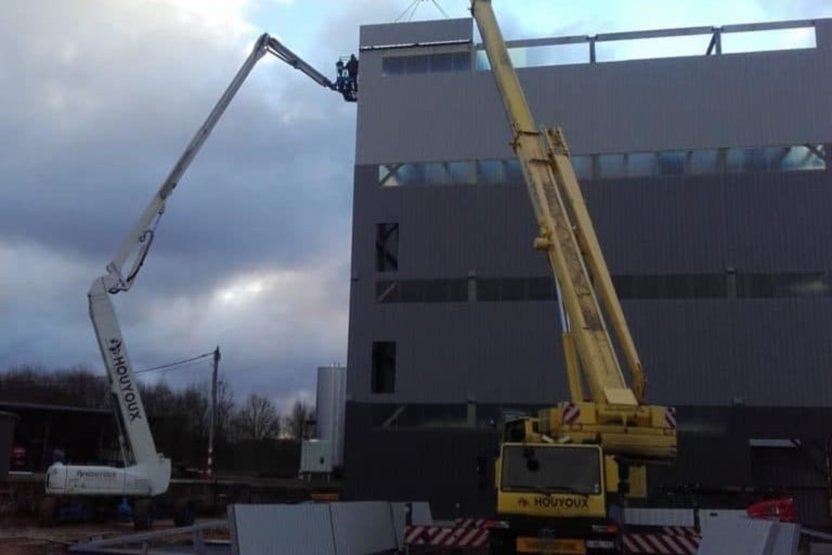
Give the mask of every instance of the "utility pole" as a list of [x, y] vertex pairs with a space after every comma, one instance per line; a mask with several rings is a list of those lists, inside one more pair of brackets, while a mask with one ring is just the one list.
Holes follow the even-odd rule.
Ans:
[[216, 420], [217, 394], [218, 370], [218, 365], [221, 357], [218, 345], [213, 353], [213, 362], [210, 411], [208, 452], [206, 477], [213, 478], [213, 448], [214, 432]]

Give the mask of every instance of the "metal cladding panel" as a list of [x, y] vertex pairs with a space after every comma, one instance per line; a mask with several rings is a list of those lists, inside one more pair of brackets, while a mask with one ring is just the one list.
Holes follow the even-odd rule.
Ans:
[[377, 216], [377, 223], [382, 218], [399, 223], [400, 252], [398, 274], [405, 277], [437, 277], [440, 272], [445, 277], [466, 277], [471, 271], [482, 277], [494, 276], [505, 277], [513, 276], [546, 275], [548, 266], [543, 255], [531, 248], [536, 232], [532, 210], [522, 186], [464, 186], [397, 188], [380, 188], [376, 185], [367, 198], [376, 212], [386, 216]]
[[[332, 532], [334, 536], [336, 553], [340, 555], [364, 555], [376, 553], [387, 553], [396, 550], [399, 546], [394, 525], [392, 508], [389, 502], [368, 501], [366, 502], [334, 503], [329, 505], [332, 518]], [[313, 549], [306, 553], [316, 553]]]
[[[478, 278], [550, 276], [544, 257], [529, 246], [535, 230], [522, 186], [454, 186], [379, 188], [375, 165], [356, 168], [349, 358], [348, 390], [352, 400], [454, 403], [473, 397], [482, 402], [497, 400], [543, 404], [566, 394], [556, 305], [552, 302], [378, 304], [375, 300], [376, 281], [390, 279], [464, 278], [473, 272]], [[586, 195], [612, 274], [722, 273], [731, 266], [741, 272], [823, 271], [832, 267], [832, 246], [822, 238], [831, 235], [827, 172], [795, 172], [610, 180], [585, 183]], [[651, 403], [727, 405], [737, 396], [749, 404], [779, 406], [820, 406], [829, 403], [825, 366], [832, 357], [832, 314], [828, 297], [803, 298], [636, 300], [622, 301], [646, 370]], [[372, 341], [397, 341], [396, 393], [379, 395], [370, 393]], [[375, 223], [398, 222], [400, 226], [399, 271], [386, 273], [374, 272]]]
[[581, 182], [585, 197], [611, 274], [656, 274], [723, 273], [727, 266], [726, 221], [722, 179], [718, 176], [694, 176], [610, 179]]
[[729, 247], [729, 263], [740, 272], [791, 272], [832, 270], [832, 175], [829, 171], [806, 171], [804, 172], [727, 174], [725, 190], [727, 239]]
[[623, 307], [639, 350], [648, 380], [648, 399], [653, 403], [676, 405], [729, 405], [737, 398], [747, 405], [777, 407], [800, 406], [829, 406], [832, 377], [827, 371], [832, 355], [832, 298], [789, 298], [780, 299], [625, 301]]
[[[403, 432], [392, 430], [373, 430], [362, 420], [367, 416], [366, 406], [357, 408], [355, 403], [348, 403], [348, 429], [355, 429], [347, 446], [345, 462], [347, 469], [344, 494], [347, 499], [386, 499], [396, 502], [418, 498], [428, 500], [433, 518], [447, 519], [462, 515], [469, 517], [492, 517], [497, 500], [493, 486], [493, 467], [488, 464], [486, 477], [475, 473], [478, 457], [491, 461], [498, 438], [497, 431], [489, 429], [472, 429], [468, 430], [440, 429], [410, 430]], [[444, 456], [425, 456], [427, 452]]]
[[316, 403], [316, 432], [319, 439], [330, 441], [332, 446], [332, 462], [334, 466], [340, 466], [343, 458], [344, 415], [346, 397], [346, 379], [347, 371], [345, 367], [339, 366], [318, 367], [317, 374]]
[[267, 553], [278, 553], [290, 555], [305, 555], [311, 553], [323, 555], [336, 555], [335, 544], [332, 533], [330, 510], [327, 505], [230, 505], [228, 511], [230, 524], [232, 551], [235, 555], [261, 555]]
[[[753, 406], [828, 406], [832, 377], [827, 371], [832, 352], [832, 298], [764, 300], [631, 300], [623, 303], [648, 379], [648, 399], [654, 403], [677, 405], [729, 405], [736, 399]], [[350, 366], [368, 371], [351, 373], [350, 392], [352, 400], [375, 402], [464, 403], [469, 397], [481, 402], [550, 403], [567, 397], [555, 302], [428, 305], [382, 305], [365, 315], [363, 325], [352, 324]], [[396, 393], [373, 395], [370, 391], [371, 342], [384, 340], [397, 341]]]
[[[832, 121], [822, 117], [832, 92], [832, 75], [828, 71], [832, 50], [811, 49], [583, 64], [519, 69], [518, 74], [538, 124], [563, 127], [571, 150], [576, 153], [625, 152], [823, 142], [832, 135]], [[382, 51], [362, 53], [362, 105], [358, 120], [357, 164], [509, 157], [509, 129], [491, 72], [463, 72], [386, 77], [381, 74]], [[829, 25], [817, 25], [817, 44], [828, 43]], [[799, 111], [781, 108], [799, 105]]]
[[818, 298], [798, 298], [747, 300], [737, 302], [732, 316], [730, 337], [734, 346], [730, 352], [739, 369], [743, 388], [740, 393], [748, 404], [763, 406], [829, 406], [832, 387], [832, 375], [828, 370], [832, 352], [832, 297]]
[[[395, 222], [399, 224], [400, 252], [398, 272], [388, 277], [409, 278], [431, 277], [460, 278], [473, 273], [481, 277], [523, 277], [552, 275], [545, 256], [531, 247], [537, 231], [527, 193], [521, 184], [379, 187], [374, 165], [362, 167], [355, 189], [353, 272], [365, 277], [372, 275], [374, 260], [374, 227], [376, 223]], [[614, 179], [581, 182], [586, 200], [609, 265], [613, 274], [694, 273], [724, 272], [730, 265], [724, 185], [721, 175], [693, 176]], [[786, 180], [781, 186], [791, 187], [792, 183]]]
[[[351, 320], [349, 362], [350, 368], [365, 368], [365, 372], [350, 372], [348, 389], [351, 400], [377, 402], [463, 403], [472, 398], [479, 402], [512, 401], [534, 403], [554, 402], [567, 394], [561, 342], [556, 339], [560, 335], [555, 302], [533, 303], [477, 303], [381, 305], [362, 315], [363, 321]], [[373, 341], [396, 341], [395, 393], [373, 394], [370, 387], [371, 347]]]
[[[832, 178], [827, 171], [767, 172], [722, 175], [607, 179], [581, 183], [612, 274], [724, 273], [729, 267], [744, 273], [819, 271], [832, 267], [832, 217]], [[373, 269], [373, 224], [392, 221], [400, 223], [400, 277], [464, 277], [473, 272], [479, 276], [522, 277], [551, 275], [544, 256], [530, 247], [535, 234], [534, 221], [525, 191], [520, 184], [401, 187], [378, 187], [376, 174], [371, 169], [365, 181], [356, 184], [356, 233], [354, 245], [371, 245], [353, 259], [353, 269], [367, 276]]]
[[473, 33], [472, 19], [466, 18], [436, 21], [427, 21], [407, 22], [395, 24], [378, 24], [361, 26], [359, 43], [361, 48], [421, 43], [465, 40], [472, 41]]

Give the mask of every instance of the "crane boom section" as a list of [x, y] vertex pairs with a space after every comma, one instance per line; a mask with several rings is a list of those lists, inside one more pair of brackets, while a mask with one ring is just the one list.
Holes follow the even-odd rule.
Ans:
[[[151, 201], [129, 233], [112, 260], [107, 266], [108, 289], [113, 293], [129, 290], [142, 264], [153, 239], [153, 229], [164, 211], [166, 200], [178, 184], [229, 105], [257, 63], [266, 53], [270, 53], [306, 75], [325, 88], [335, 90], [335, 84], [299, 57], [277, 40], [266, 33], [259, 37], [252, 50], [202, 125], [197, 131], [154, 196]], [[136, 253], [130, 271], [124, 276], [123, 268], [134, 252]]]
[[[620, 407], [636, 407], [640, 401], [626, 383], [594, 287], [606, 290], [601, 299], [613, 307], [612, 313], [615, 325], [624, 329], [628, 339], [629, 334], [590, 220], [564, 143], [558, 132], [537, 129], [499, 29], [489, 0], [474, 0], [472, 8], [513, 133], [512, 146], [523, 169], [528, 193], [532, 203], [540, 234], [534, 245], [546, 252], [561, 290], [562, 299], [571, 324], [578, 357], [593, 398], [596, 403]], [[622, 346], [638, 370], [634, 374], [637, 382], [641, 380], [640, 365], [633, 343], [630, 338]]]
[[155, 461], [159, 458], [131, 365], [112, 301], [104, 283], [104, 277], [94, 281], [89, 293], [89, 311], [102, 357], [106, 365], [111, 394], [118, 408], [119, 429], [125, 436], [132, 459], [131, 464]]

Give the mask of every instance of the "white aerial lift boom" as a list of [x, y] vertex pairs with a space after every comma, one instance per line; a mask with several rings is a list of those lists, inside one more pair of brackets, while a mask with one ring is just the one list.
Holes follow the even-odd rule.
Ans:
[[[60, 463], [52, 464], [46, 474], [45, 484], [47, 496], [81, 495], [86, 496], [129, 496], [141, 498], [135, 508], [137, 528], [149, 526], [148, 510], [150, 497], [166, 493], [171, 475], [171, 461], [157, 451], [124, 341], [110, 296], [130, 289], [147, 255], [155, 234], [155, 229], [165, 209], [166, 202], [215, 126], [257, 62], [268, 52], [302, 72], [320, 85], [342, 94], [347, 101], [355, 101], [355, 89], [343, 90], [268, 34], [263, 34], [203, 124], [198, 130], [155, 195], [106, 268], [106, 274], [94, 280], [88, 293], [90, 315], [104, 362], [116, 411], [125, 463], [125, 467], [67, 465]], [[55, 497], [47, 497], [41, 508], [41, 516], [55, 510]]]

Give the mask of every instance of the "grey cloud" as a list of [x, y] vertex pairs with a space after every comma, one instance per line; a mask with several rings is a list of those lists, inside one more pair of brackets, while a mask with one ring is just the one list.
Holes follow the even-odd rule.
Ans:
[[[217, 99], [246, 56], [246, 41], [218, 41], [201, 29], [182, 25], [163, 2], [149, 9], [142, 2], [14, 2], [0, 22], [0, 73], [7, 85], [0, 91], [0, 128], [11, 139], [0, 153], [3, 201], [0, 205], [0, 253], [6, 252], [10, 263], [0, 273], [5, 285], [0, 297], [0, 367], [31, 363], [54, 367], [101, 364], [87, 317], [85, 294]], [[345, 359], [351, 196], [355, 109], [284, 64], [264, 61], [259, 63], [170, 201], [145, 269], [131, 292], [115, 299], [135, 367], [151, 366], [186, 357], [221, 343], [232, 382], [240, 392], [271, 389], [284, 398], [314, 385], [314, 367], [324, 361]], [[214, 304], [215, 291], [242, 274], [265, 273], [299, 269], [322, 290], [304, 306], [291, 302], [294, 290], [271, 290], [233, 315]], [[198, 379], [198, 370], [183, 370], [181, 380]], [[355, 28], [342, 30], [355, 36]]]
[[[111, 4], [61, 3], [62, 12], [46, 18], [45, 25], [71, 19], [82, 22], [92, 13], [98, 21], [86, 21], [98, 31], [93, 35], [84, 24], [62, 28], [59, 41], [46, 50], [40, 42], [19, 40], [29, 29], [7, 29], [6, 41], [29, 46], [3, 66], [21, 86], [5, 89], [3, 105], [16, 107], [3, 113], [2, 126], [27, 130], [0, 157], [0, 166], [8, 177], [0, 213], [0, 234], [27, 239], [101, 260], [114, 249], [242, 62], [243, 54], [232, 45], [224, 50], [191, 34], [178, 35], [157, 21], [136, 20], [132, 38], [126, 40], [106, 23], [127, 16]], [[342, 213], [350, 194], [353, 115], [338, 109], [338, 96], [316, 88], [286, 65], [262, 64], [241, 92], [171, 199], [156, 249], [183, 260], [213, 255], [226, 264], [242, 264], [263, 256], [293, 260], [297, 254], [318, 249], [335, 230], [343, 230], [349, 219]], [[56, 113], [51, 110], [48, 89], [53, 89], [63, 107]], [[310, 176], [310, 168], [332, 167], [328, 174]], [[71, 49], [71, 61], [62, 61], [61, 47]], [[51, 11], [34, 6], [24, 14]], [[297, 115], [295, 121], [285, 121], [287, 114]], [[267, 69], [274, 75], [257, 75]], [[314, 219], [317, 226], [304, 225]]]

